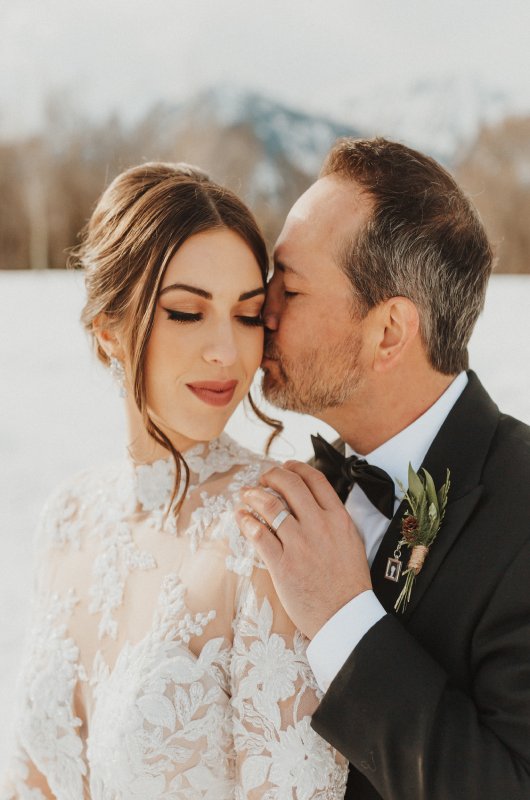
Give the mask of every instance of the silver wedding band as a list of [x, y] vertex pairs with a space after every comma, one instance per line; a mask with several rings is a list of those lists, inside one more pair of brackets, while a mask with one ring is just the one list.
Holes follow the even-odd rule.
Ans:
[[286, 509], [282, 509], [276, 516], [270, 525], [271, 529], [276, 533], [283, 522], [290, 514], [290, 511]]

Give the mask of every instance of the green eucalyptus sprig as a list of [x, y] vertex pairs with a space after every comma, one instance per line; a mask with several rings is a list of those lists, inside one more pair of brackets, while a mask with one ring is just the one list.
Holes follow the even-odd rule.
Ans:
[[422, 467], [417, 474], [409, 462], [408, 479], [408, 488], [406, 489], [398, 482], [408, 506], [401, 523], [401, 539], [397, 547], [407, 546], [411, 551], [407, 567], [403, 574], [406, 578], [404, 586], [394, 606], [396, 611], [404, 611], [408, 605], [416, 576], [421, 570], [427, 554], [439, 531], [445, 515], [450, 484], [450, 472], [448, 468], [445, 482], [437, 493], [433, 479], [429, 472]]

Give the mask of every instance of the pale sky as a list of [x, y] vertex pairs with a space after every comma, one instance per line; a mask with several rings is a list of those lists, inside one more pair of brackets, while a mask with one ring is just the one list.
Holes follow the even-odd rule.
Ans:
[[131, 118], [158, 100], [178, 102], [201, 88], [224, 82], [254, 88], [301, 108], [340, 115], [340, 98], [379, 86], [401, 85], [427, 78], [450, 76], [471, 77], [514, 96], [521, 109], [530, 109], [530, 0], [505, 0], [501, 3], [467, 0], [265, 0], [82, 0], [0, 0], [0, 132], [16, 131], [38, 123], [44, 98], [51, 92], [68, 92], [81, 110], [102, 115], [116, 108]]

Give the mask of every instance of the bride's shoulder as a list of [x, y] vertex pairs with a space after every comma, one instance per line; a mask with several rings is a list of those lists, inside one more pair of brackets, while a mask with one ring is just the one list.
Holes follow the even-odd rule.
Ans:
[[198, 476], [200, 484], [205, 488], [209, 483], [218, 490], [220, 483], [224, 485], [224, 494], [237, 495], [242, 487], [256, 484], [263, 473], [279, 463], [269, 457], [251, 450], [224, 433], [217, 439], [210, 443], [207, 454], [189, 460], [190, 467]]
[[44, 511], [49, 513], [51, 510], [74, 501], [80, 502], [93, 500], [97, 496], [104, 496], [110, 493], [115, 494], [117, 486], [123, 481], [128, 468], [127, 462], [118, 461], [85, 468], [76, 472], [59, 482], [49, 495], [44, 506]]
[[130, 481], [126, 481], [127, 464], [123, 462], [115, 462], [83, 469], [64, 479], [51, 491], [41, 510], [35, 538], [37, 546], [61, 546], [69, 542], [78, 545], [81, 530], [94, 517], [111, 503], [115, 505], [116, 499], [122, 494], [125, 503], [125, 494]]

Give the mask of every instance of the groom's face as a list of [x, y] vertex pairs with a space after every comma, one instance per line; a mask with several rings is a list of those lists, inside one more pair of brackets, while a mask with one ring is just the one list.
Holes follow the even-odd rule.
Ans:
[[355, 237], [370, 215], [372, 203], [350, 181], [334, 176], [327, 176], [315, 182], [291, 209], [276, 245], [274, 256], [275, 268], [269, 287], [264, 313], [266, 330], [263, 388], [266, 398], [279, 407], [317, 415], [329, 408], [335, 408], [346, 403], [363, 382], [363, 323], [356, 311], [350, 282], [339, 266], [340, 250]]

